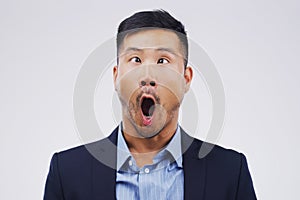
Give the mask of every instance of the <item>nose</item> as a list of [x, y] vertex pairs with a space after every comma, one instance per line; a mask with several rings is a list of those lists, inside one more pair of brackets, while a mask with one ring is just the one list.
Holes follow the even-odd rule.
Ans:
[[[154, 81], [150, 81], [149, 85], [150, 83], [150, 86], [155, 87], [156, 86], [156, 82]], [[142, 86], [146, 86], [147, 84], [147, 82], [143, 80], [142, 80], [140, 84]]]
[[140, 80], [139, 84], [141, 88], [146, 88], [144, 87], [149, 88], [156, 88], [157, 86], [157, 84], [155, 80], [149, 78], [145, 78], [141, 80]]

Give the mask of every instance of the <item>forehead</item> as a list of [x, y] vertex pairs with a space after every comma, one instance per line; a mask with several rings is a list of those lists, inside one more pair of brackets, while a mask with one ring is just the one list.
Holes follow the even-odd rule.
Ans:
[[131, 48], [145, 49], [149, 48], [162, 49], [169, 49], [175, 52], [180, 53], [181, 53], [182, 50], [181, 43], [178, 36], [173, 32], [168, 30], [160, 29], [153, 29], [149, 30], [142, 30], [137, 32], [131, 33], [125, 36], [122, 45], [120, 49], [122, 51]]

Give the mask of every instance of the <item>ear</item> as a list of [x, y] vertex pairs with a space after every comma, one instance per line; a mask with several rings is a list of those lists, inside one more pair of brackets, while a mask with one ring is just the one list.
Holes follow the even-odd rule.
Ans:
[[114, 87], [116, 91], [116, 83], [118, 75], [118, 66], [117, 65], [113, 67], [113, 75]]
[[190, 86], [193, 76], [193, 72], [192, 67], [189, 66], [188, 65], [184, 71], [184, 77], [186, 82], [185, 89], [185, 93], [189, 91]]

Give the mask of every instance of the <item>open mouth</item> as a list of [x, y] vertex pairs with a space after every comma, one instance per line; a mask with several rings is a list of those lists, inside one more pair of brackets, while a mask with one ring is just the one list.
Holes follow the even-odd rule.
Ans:
[[153, 98], [149, 97], [144, 97], [143, 99], [142, 97], [141, 105], [141, 109], [143, 121], [143, 124], [147, 126], [152, 124], [152, 120], [155, 107], [155, 102]]
[[141, 108], [143, 115], [147, 117], [151, 117], [153, 114], [155, 102], [154, 101], [152, 98], [148, 98], [146, 97], [142, 99]]

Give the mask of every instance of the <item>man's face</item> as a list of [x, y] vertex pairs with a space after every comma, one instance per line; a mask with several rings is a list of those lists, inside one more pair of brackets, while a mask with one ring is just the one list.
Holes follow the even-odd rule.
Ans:
[[130, 127], [134, 128], [139, 137], [152, 137], [158, 134], [171, 123], [178, 120], [178, 113], [184, 94], [189, 88], [190, 82], [192, 78], [192, 71], [189, 66], [186, 70], [184, 67], [183, 47], [178, 37], [174, 32], [162, 29], [152, 29], [150, 30], [143, 30], [129, 34], [125, 37], [119, 51], [119, 65], [114, 67], [114, 80], [115, 88], [118, 93], [122, 105], [123, 119], [123, 123], [128, 123]]

